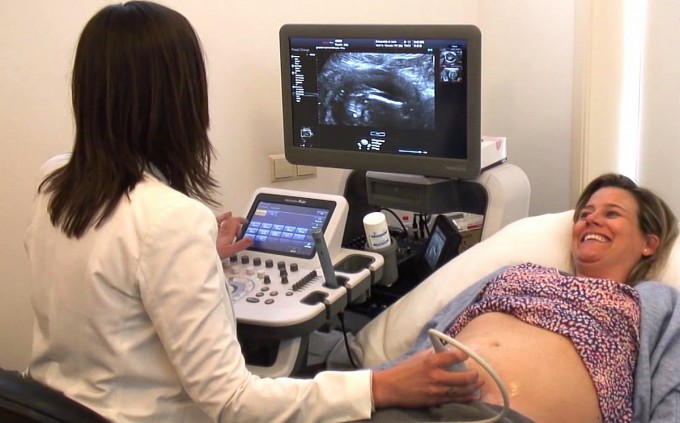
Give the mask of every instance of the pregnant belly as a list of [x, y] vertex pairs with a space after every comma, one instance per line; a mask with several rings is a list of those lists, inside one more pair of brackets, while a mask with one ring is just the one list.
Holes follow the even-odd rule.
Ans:
[[[456, 338], [485, 359], [502, 379], [510, 398], [510, 407], [538, 423], [580, 422], [585, 423], [602, 421], [595, 388], [584, 364], [570, 340], [563, 336], [526, 323], [510, 315], [502, 313], [486, 313], [470, 321]], [[466, 363], [469, 368], [477, 370], [485, 383], [481, 390], [481, 400], [489, 403], [502, 405], [502, 397], [495, 383], [482, 367], [470, 358]]]

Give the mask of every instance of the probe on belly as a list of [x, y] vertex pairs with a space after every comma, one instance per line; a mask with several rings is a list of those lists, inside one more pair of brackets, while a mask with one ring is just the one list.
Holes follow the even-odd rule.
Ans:
[[[442, 333], [432, 329], [428, 333], [432, 344], [434, 348], [435, 352], [444, 352], [448, 350], [448, 346], [450, 343], [445, 339], [441, 337]], [[467, 370], [467, 366], [462, 360], [461, 362], [455, 363], [449, 367], [449, 371], [463, 371]]]
[[[484, 359], [462, 343], [434, 329], [429, 329], [428, 334], [436, 353], [437, 352], [447, 351], [447, 345], [451, 345], [465, 352], [471, 358], [477, 362], [492, 378], [500, 390], [503, 400], [503, 408], [498, 414], [490, 418], [486, 419], [469, 422], [466, 423], [494, 423], [500, 421], [508, 411], [509, 407], [509, 396], [505, 387], [501, 379], [489, 364]], [[450, 366], [449, 370], [454, 371], [464, 371], [468, 369], [463, 361]]]

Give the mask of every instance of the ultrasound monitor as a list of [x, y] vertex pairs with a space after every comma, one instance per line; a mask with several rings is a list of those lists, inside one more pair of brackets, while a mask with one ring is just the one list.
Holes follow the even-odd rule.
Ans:
[[481, 34], [476, 26], [464, 25], [314, 25], [296, 24], [283, 26], [280, 31], [285, 155], [290, 162], [297, 164], [383, 172], [402, 173], [450, 179], [470, 179], [480, 175], [480, 124]]

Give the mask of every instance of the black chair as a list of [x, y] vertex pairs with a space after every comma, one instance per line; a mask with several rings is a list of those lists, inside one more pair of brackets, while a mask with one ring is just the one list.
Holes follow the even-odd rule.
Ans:
[[51, 423], [103, 423], [108, 421], [99, 414], [59, 392], [25, 376], [19, 372], [0, 369], [0, 422], [7, 423], [28, 423], [32, 422]]

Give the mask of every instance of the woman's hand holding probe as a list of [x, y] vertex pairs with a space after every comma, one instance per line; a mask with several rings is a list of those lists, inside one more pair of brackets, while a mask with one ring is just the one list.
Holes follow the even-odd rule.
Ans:
[[217, 251], [221, 259], [227, 258], [234, 254], [247, 248], [253, 243], [252, 238], [246, 237], [236, 241], [240, 233], [241, 227], [247, 221], [241, 217], [234, 217], [231, 212], [226, 212], [216, 216], [218, 228], [218, 232], [216, 245]]
[[460, 350], [456, 349], [434, 354], [432, 349], [419, 353], [391, 368], [374, 372], [372, 388], [375, 408], [394, 407], [414, 408], [438, 405], [444, 403], [457, 402], [466, 403], [477, 399], [475, 392], [479, 390], [483, 383], [477, 371], [469, 370], [458, 372], [450, 371], [449, 366], [467, 359], [467, 354]]

